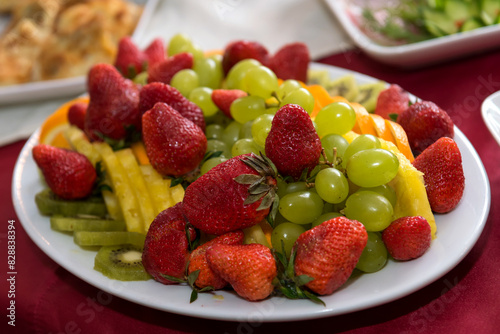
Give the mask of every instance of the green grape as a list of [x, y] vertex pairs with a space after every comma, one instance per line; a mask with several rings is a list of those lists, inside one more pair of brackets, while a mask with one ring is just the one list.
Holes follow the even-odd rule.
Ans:
[[390, 202], [384, 196], [372, 191], [359, 191], [347, 197], [346, 205], [344, 212], [347, 218], [360, 221], [365, 227], [367, 231], [375, 232], [384, 230], [391, 223], [393, 214], [393, 208]]
[[244, 138], [236, 141], [232, 147], [231, 152], [233, 157], [253, 152], [254, 154], [259, 155], [262, 150], [259, 146], [257, 146], [253, 139], [248, 138]]
[[187, 49], [191, 48], [193, 44], [191, 40], [187, 35], [179, 33], [179, 34], [174, 35], [170, 40], [167, 48], [169, 57], [179, 53], [183, 52]]
[[369, 149], [367, 150], [359, 151], [349, 158], [346, 167], [346, 172], [351, 182], [361, 187], [376, 187], [387, 183], [393, 179], [398, 172], [399, 166], [399, 160], [395, 154], [385, 149]]
[[307, 89], [303, 88], [299, 88], [292, 91], [284, 97], [281, 101], [280, 106], [283, 106], [287, 104], [297, 104], [301, 106], [308, 114], [311, 114], [314, 108], [315, 101], [313, 96]]
[[298, 191], [285, 195], [279, 202], [279, 211], [285, 219], [293, 223], [300, 224], [309, 224], [321, 215], [324, 203], [320, 196], [317, 193], [309, 191]]
[[356, 268], [364, 272], [371, 273], [378, 271], [384, 267], [387, 261], [388, 256], [388, 252], [385, 246], [379, 233], [373, 232], [368, 232], [368, 238], [367, 243], [357, 263]]
[[288, 222], [284, 222], [275, 227], [272, 232], [271, 237], [272, 247], [278, 252], [282, 253], [284, 245], [285, 256], [290, 257], [292, 247], [299, 236], [304, 232], [305, 232], [305, 228], [301, 225], [296, 224]]
[[211, 140], [207, 140], [207, 147], [206, 152], [214, 152], [221, 151], [222, 155], [220, 156], [227, 158], [231, 158], [232, 156], [231, 150], [229, 148], [226, 144], [226, 143], [220, 140], [214, 139], [209, 139]]
[[277, 194], [279, 198], [281, 198], [286, 194], [287, 194], [288, 183], [281, 178], [278, 178], [277, 181]]
[[321, 138], [321, 143], [324, 150], [326, 156], [329, 162], [334, 163], [333, 158], [333, 153], [335, 147], [336, 149], [336, 156], [339, 158], [343, 158], [346, 150], [349, 144], [345, 138], [340, 135], [336, 134], [330, 134]]
[[268, 68], [264, 66], [259, 66], [250, 68], [246, 71], [241, 81], [242, 90], [246, 91], [249, 95], [261, 97], [265, 99], [269, 98], [273, 92], [275, 92], [278, 88], [278, 80], [274, 72]]
[[263, 147], [265, 146], [265, 142], [271, 128], [273, 116], [269, 114], [264, 114], [257, 117], [253, 122], [251, 128], [251, 133], [254, 140], [258, 145]]
[[267, 107], [265, 113], [268, 114], [275, 115], [276, 113], [279, 109], [278, 107]]
[[329, 213], [324, 213], [312, 222], [312, 224], [311, 228], [313, 228], [319, 225], [324, 222], [334, 218], [342, 216], [343, 215], [337, 212], [327, 212]]
[[204, 163], [203, 163], [200, 169], [201, 176], [207, 172], [212, 168], [219, 164], [228, 160], [227, 158], [223, 157], [217, 157], [206, 160]]
[[207, 125], [206, 128], [205, 132], [207, 139], [217, 139], [222, 140], [223, 138], [224, 129], [222, 125], [218, 124], [209, 124], [211, 125]]
[[251, 120], [241, 125], [241, 127], [239, 133], [239, 137], [240, 139], [247, 138], [253, 138], [252, 134], [252, 130], [253, 121]]
[[394, 208], [397, 202], [397, 195], [394, 189], [390, 186], [386, 184], [380, 186], [369, 188], [359, 188], [359, 190], [357, 191], [368, 190], [373, 191], [378, 193], [387, 198], [393, 207]]
[[356, 121], [356, 114], [353, 108], [348, 103], [342, 102], [334, 102], [322, 108], [318, 113], [315, 120], [318, 126], [318, 135], [322, 137], [332, 133], [343, 135], [352, 129]]
[[171, 80], [170, 85], [180, 91], [183, 96], [188, 97], [191, 91], [195, 88], [199, 86], [199, 81], [198, 76], [194, 70], [190, 69], [184, 69], [179, 71], [173, 76]]
[[140, 85], [146, 85], [148, 80], [148, 72], [146, 71], [144, 71], [138, 74], [133, 78], [133, 82]]
[[308, 191], [314, 191], [314, 188], [310, 188], [306, 183], [307, 182], [300, 181], [296, 181], [298, 182], [293, 182], [289, 183], [287, 189], [287, 193], [291, 193], [301, 191], [307, 190]]
[[202, 110], [205, 117], [209, 117], [214, 115], [218, 112], [218, 107], [214, 104], [211, 97], [212, 93], [212, 89], [207, 87], [195, 87], [189, 94], [189, 100], [199, 106]]
[[249, 121], [253, 121], [257, 117], [265, 113], [266, 108], [265, 104], [265, 100], [261, 97], [255, 96], [246, 96], [237, 99], [233, 101], [230, 107], [230, 111], [233, 118], [240, 123], [243, 124]]
[[241, 82], [247, 71], [251, 68], [261, 66], [260, 62], [254, 59], [249, 58], [240, 61], [233, 66], [229, 71], [226, 78], [225, 84], [228, 89], [242, 89]]
[[349, 186], [348, 182], [346, 178], [342, 172], [335, 168], [325, 168], [320, 171], [316, 176], [315, 181], [315, 188], [319, 196], [325, 201], [331, 203], [340, 203], [346, 199], [349, 193]]
[[290, 79], [283, 81], [281, 85], [278, 88], [276, 92], [276, 96], [277, 96], [279, 100], [281, 100], [287, 95], [293, 91], [297, 89], [302, 88], [302, 86], [299, 81], [291, 79]]
[[193, 70], [198, 74], [199, 81], [199, 85], [204, 87], [208, 87], [212, 89], [216, 89], [220, 87], [223, 77], [223, 72], [221, 63], [216, 61], [214, 58], [211, 58], [202, 58], [194, 62]]
[[375, 136], [368, 134], [364, 134], [357, 137], [349, 144], [344, 153], [342, 164], [342, 167], [346, 167], [348, 161], [351, 156], [360, 151], [367, 149], [377, 148], [381, 148], [381, 144], [379, 139]]
[[240, 139], [239, 134], [242, 126], [239, 122], [233, 121], [231, 121], [225, 128], [223, 132], [223, 135], [222, 139], [226, 144], [228, 147], [232, 147], [237, 140]]

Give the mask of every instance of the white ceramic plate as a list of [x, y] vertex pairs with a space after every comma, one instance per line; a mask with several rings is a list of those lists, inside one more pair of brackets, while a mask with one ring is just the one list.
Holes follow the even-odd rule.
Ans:
[[349, 0], [324, 0], [334, 14], [346, 32], [355, 44], [366, 53], [373, 58], [381, 62], [401, 67], [417, 67], [437, 63], [442, 61], [476, 53], [500, 46], [500, 25], [487, 26], [462, 33], [458, 33], [442, 37], [415, 43], [396, 46], [383, 46], [376, 43], [361, 31], [353, 21], [348, 13], [349, 9]]
[[482, 116], [485, 123], [495, 139], [500, 146], [500, 90], [499, 92], [494, 93], [485, 99], [481, 107]]
[[[7, 86], [0, 86], [0, 105], [12, 104], [21, 102], [25, 103], [31, 101], [76, 95], [84, 92], [86, 88], [86, 76], [78, 76], [69, 78], [43, 81]], [[144, 32], [148, 22], [152, 15], [156, 7], [158, 0], [131, 0], [139, 4], [144, 4], [143, 12], [134, 32], [132, 38], [137, 41]]]
[[[211, 294], [200, 294], [199, 299], [193, 303], [189, 304], [190, 288], [186, 286], [166, 286], [152, 280], [145, 282], [121, 282], [109, 279], [93, 269], [95, 252], [83, 249], [74, 244], [71, 236], [50, 230], [49, 218], [40, 215], [34, 203], [34, 195], [43, 189], [31, 152], [32, 147], [37, 144], [38, 131], [31, 136], [22, 151], [16, 164], [12, 186], [12, 195], [16, 211], [23, 226], [33, 241], [51, 258], [76, 276], [102, 290], [133, 302], [164, 311], [203, 318], [238, 321], [291, 321], [332, 316], [364, 309], [392, 301], [407, 295], [437, 280], [460, 262], [474, 245], [482, 231], [489, 212], [490, 202], [490, 188], [484, 167], [473, 147], [461, 131], [455, 129], [457, 143], [462, 153], [466, 182], [464, 197], [456, 209], [449, 214], [436, 216], [438, 234], [431, 247], [421, 258], [412, 261], [399, 263], [391, 262], [379, 272], [371, 274], [365, 274], [350, 280], [339, 290], [330, 296], [322, 297], [327, 306], [318, 305], [306, 300], [288, 300], [283, 298], [273, 297], [261, 302], [247, 302], [230, 291], [218, 292]], [[375, 79], [339, 68], [315, 64], [314, 67], [328, 69], [333, 78], [348, 74], [354, 74], [359, 83], [373, 82]]]

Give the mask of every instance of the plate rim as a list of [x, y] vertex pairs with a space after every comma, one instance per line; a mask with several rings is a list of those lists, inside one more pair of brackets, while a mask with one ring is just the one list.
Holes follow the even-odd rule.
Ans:
[[[481, 113], [483, 120], [491, 134], [500, 146], [500, 132], [496, 131], [492, 124], [491, 125], [489, 114], [489, 110], [496, 109], [496, 114], [500, 116], [500, 102], [495, 104], [494, 100], [498, 97], [500, 97], [500, 91], [497, 91], [488, 96], [481, 104]], [[497, 125], [500, 127], [500, 124]]]
[[[39, 134], [39, 128], [29, 139], [24, 146], [16, 162], [12, 180], [12, 198], [15, 210], [22, 225], [29, 236], [44, 253], [61, 266], [82, 280], [95, 287], [116, 296], [137, 304], [167, 312], [199, 318], [228, 321], [240, 321], [230, 312], [219, 314], [203, 304], [183, 306], [159, 305], [157, 301], [152, 305], [149, 299], [144, 296], [138, 296], [128, 293], [122, 294], [112, 283], [116, 281], [101, 277], [91, 268], [82, 272], [66, 264], [54, 252], [47, 240], [37, 231], [32, 229], [25, 220], [29, 220], [29, 213], [21, 201], [22, 181], [21, 177], [25, 168], [31, 149], [37, 142]], [[484, 194], [486, 201], [482, 208], [470, 242], [452, 262], [446, 270], [442, 271], [437, 275], [428, 275], [425, 279], [412, 284], [411, 288], [405, 290], [404, 294], [399, 292], [388, 295], [381, 299], [372, 299], [365, 306], [354, 305], [344, 308], [340, 311], [330, 308], [323, 309], [319, 307], [308, 313], [295, 314], [289, 315], [282, 313], [277, 315], [262, 313], [259, 321], [266, 322], [293, 321], [321, 318], [345, 314], [370, 308], [391, 302], [404, 297], [419, 290], [437, 280], [458, 265], [474, 246], [482, 232], [486, 223], [490, 209], [491, 198], [489, 181], [480, 157], [470, 142], [460, 130], [456, 128], [456, 135], [461, 139], [460, 144], [467, 148], [467, 152], [472, 156], [474, 164], [479, 166], [479, 177], [484, 183]], [[352, 74], [372, 81], [377, 79], [357, 72], [325, 64], [312, 63], [312, 68], [323, 69], [335, 69], [347, 74]], [[280, 297], [273, 297], [264, 301], [254, 303], [244, 302], [251, 304], [250, 308], [257, 310], [264, 307], [273, 307], [280, 304]], [[235, 294], [223, 291], [219, 293], [230, 303], [236, 299]], [[308, 310], [312, 309], [309, 301], [289, 301]], [[142, 282], [126, 282], [132, 286], [139, 286]], [[149, 280], [146, 284], [161, 284]], [[68, 237], [68, 242], [73, 244], [73, 240]], [[329, 297], [334, 296], [342, 291], [338, 291]], [[189, 296], [186, 292], [185, 299], [187, 300]], [[90, 278], [86, 272], [91, 272]]]

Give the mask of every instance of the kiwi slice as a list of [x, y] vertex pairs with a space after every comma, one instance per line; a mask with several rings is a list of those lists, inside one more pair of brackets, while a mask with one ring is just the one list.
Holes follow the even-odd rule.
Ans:
[[308, 71], [308, 75], [307, 84], [310, 85], [316, 85], [314, 84], [320, 85], [324, 87], [330, 82], [330, 76], [328, 70], [321, 70], [309, 69]]
[[94, 263], [94, 269], [100, 272], [109, 278], [124, 281], [141, 281], [148, 280], [152, 278], [146, 271], [142, 263], [142, 247], [128, 244], [123, 245], [103, 246], [97, 253]]
[[50, 218], [51, 227], [53, 230], [66, 232], [79, 231], [125, 231], [126, 227], [124, 221], [116, 220], [105, 219], [87, 218], [65, 217], [63, 216], [55, 215]]
[[368, 112], [373, 113], [375, 110], [376, 105], [380, 92], [386, 88], [386, 83], [382, 81], [377, 81], [379, 82], [364, 84], [358, 86], [359, 92], [355, 101], [359, 103], [365, 107]]
[[345, 98], [349, 101], [355, 101], [359, 93], [359, 89], [355, 79], [354, 75], [346, 75], [335, 80], [329, 82], [325, 85], [325, 89], [328, 91], [331, 96], [341, 96]]
[[90, 197], [84, 200], [64, 200], [55, 195], [50, 189], [45, 189], [35, 195], [35, 202], [41, 214], [46, 215], [78, 216], [88, 216], [105, 217], [107, 214], [107, 209], [102, 197]]
[[113, 246], [124, 244], [131, 244], [139, 247], [143, 247], [145, 240], [145, 235], [140, 233], [135, 232], [119, 231], [75, 231], [73, 237], [74, 235], [74, 241], [77, 245], [84, 246]]

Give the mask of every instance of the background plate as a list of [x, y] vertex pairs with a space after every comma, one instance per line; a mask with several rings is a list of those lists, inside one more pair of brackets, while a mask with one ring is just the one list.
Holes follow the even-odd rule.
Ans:
[[500, 90], [485, 99], [482, 104], [481, 109], [482, 116], [485, 123], [495, 139], [500, 146]]
[[353, 42], [361, 49], [370, 56], [375, 59], [382, 62], [400, 67], [417, 67], [441, 62], [445, 60], [456, 58], [498, 47], [500, 46], [500, 25], [487, 26], [470, 31], [446, 36], [415, 43], [396, 46], [383, 46], [376, 43], [366, 36], [351, 19], [350, 15], [348, 14], [349, 0], [324, 0], [327, 4]]
[[[291, 300], [275, 297], [259, 302], [248, 302], [229, 291], [201, 294], [195, 303], [189, 304], [190, 290], [189, 286], [177, 285], [166, 286], [152, 280], [144, 282], [122, 282], [109, 279], [93, 269], [95, 252], [83, 249], [73, 243], [72, 237], [51, 230], [48, 218], [40, 215], [34, 202], [35, 194], [44, 189], [31, 154], [32, 147], [38, 143], [38, 131], [32, 135], [21, 152], [15, 167], [12, 185], [12, 196], [17, 214], [25, 230], [39, 248], [60, 265], [83, 280], [107, 292], [136, 303], [164, 311], [202, 318], [237, 321], [292, 321], [337, 315], [364, 309], [389, 302], [407, 295], [431, 283], [445, 274], [460, 262], [467, 254], [476, 242], [482, 231], [487, 218], [490, 206], [490, 188], [484, 167], [472, 145], [459, 129], [455, 129], [455, 137], [462, 154], [466, 183], [464, 195], [459, 205], [449, 214], [436, 216], [438, 231], [430, 249], [421, 257], [413, 261], [397, 263], [391, 260], [381, 271], [371, 274], [365, 274], [350, 280], [340, 289], [330, 296], [322, 297], [327, 306], [318, 305], [306, 300]], [[359, 83], [375, 82], [375, 79], [357, 73], [331, 66], [313, 64], [313, 68], [329, 70], [331, 77], [338, 77], [352, 73]]]
[[[23, 103], [40, 100], [75, 95], [85, 92], [86, 88], [86, 76], [75, 77], [62, 79], [33, 82], [23, 84], [7, 86], [0, 86], [0, 105], [12, 104], [21, 102]], [[139, 4], [144, 4], [143, 12], [134, 32], [132, 36], [133, 40], [138, 40], [143, 34], [148, 22], [152, 15], [159, 0], [130, 0]]]

